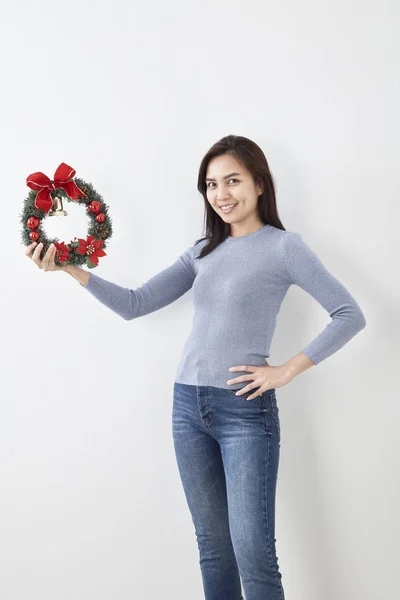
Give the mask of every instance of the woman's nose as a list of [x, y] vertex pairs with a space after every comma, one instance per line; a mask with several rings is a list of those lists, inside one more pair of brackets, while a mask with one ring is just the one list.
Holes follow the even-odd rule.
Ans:
[[229, 193], [228, 189], [222, 186], [218, 188], [217, 193], [217, 201], [222, 201], [225, 199], [229, 198]]

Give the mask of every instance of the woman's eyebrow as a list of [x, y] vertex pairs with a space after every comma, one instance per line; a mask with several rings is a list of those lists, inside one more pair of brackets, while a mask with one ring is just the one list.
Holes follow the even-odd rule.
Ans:
[[[240, 176], [241, 174], [237, 172], [233, 172], [223, 177], [223, 179], [226, 179], [230, 177], [235, 175], [239, 175]], [[215, 179], [213, 178], [207, 178], [204, 180], [209, 181], [215, 181]]]

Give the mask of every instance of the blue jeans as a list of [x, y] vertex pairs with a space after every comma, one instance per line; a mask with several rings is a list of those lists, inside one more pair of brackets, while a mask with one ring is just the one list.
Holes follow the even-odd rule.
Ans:
[[191, 385], [174, 382], [172, 421], [174, 447], [181, 480], [194, 526], [199, 552], [199, 561], [206, 600], [242, 600], [241, 583], [246, 600], [285, 600], [275, 547], [275, 497], [280, 448], [280, 424], [275, 389], [269, 390], [249, 401], [245, 398], [257, 389], [237, 397], [234, 389]]

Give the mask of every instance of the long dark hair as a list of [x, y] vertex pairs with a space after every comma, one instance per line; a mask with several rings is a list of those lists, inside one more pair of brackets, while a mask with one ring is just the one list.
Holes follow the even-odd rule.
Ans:
[[209, 242], [202, 249], [198, 258], [206, 256], [230, 234], [230, 225], [224, 222], [211, 206], [207, 198], [206, 173], [209, 161], [214, 157], [225, 154], [231, 154], [252, 174], [255, 184], [262, 184], [264, 190], [258, 199], [257, 208], [260, 219], [264, 224], [268, 224], [285, 231], [278, 214], [274, 181], [266, 158], [260, 147], [254, 142], [246, 137], [234, 135], [229, 135], [222, 138], [211, 147], [202, 159], [199, 170], [197, 188], [203, 197], [205, 205], [205, 236], [195, 241], [195, 245], [208, 238]]

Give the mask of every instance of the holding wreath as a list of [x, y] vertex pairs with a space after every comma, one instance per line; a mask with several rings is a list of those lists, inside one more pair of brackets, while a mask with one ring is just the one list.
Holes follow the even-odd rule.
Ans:
[[[54, 261], [57, 266], [73, 265], [80, 266], [84, 264], [91, 269], [98, 265], [99, 257], [107, 256], [104, 250], [107, 240], [112, 236], [112, 224], [108, 212], [108, 207], [99, 193], [95, 190], [91, 184], [75, 177], [76, 170], [62, 162], [57, 169], [52, 180], [41, 172], [35, 172], [27, 177], [26, 184], [31, 190], [25, 200], [21, 220], [23, 227], [22, 231], [23, 243], [28, 246], [34, 242], [42, 244], [42, 251], [44, 256], [50, 248], [54, 246]], [[47, 238], [43, 226], [46, 217], [61, 216], [67, 216], [67, 212], [63, 208], [62, 200], [72, 201], [85, 206], [87, 215], [90, 219], [86, 239], [77, 237], [67, 243], [56, 238], [52, 239]]]

